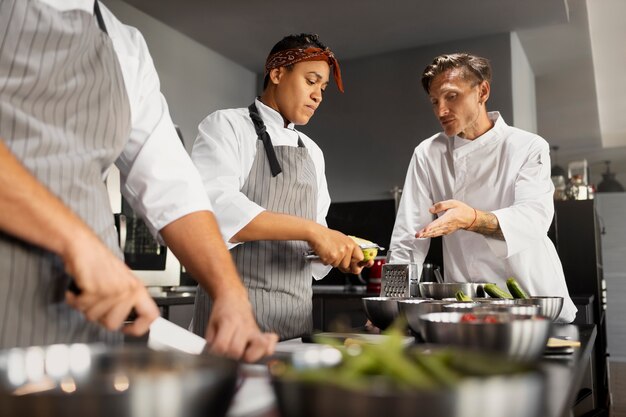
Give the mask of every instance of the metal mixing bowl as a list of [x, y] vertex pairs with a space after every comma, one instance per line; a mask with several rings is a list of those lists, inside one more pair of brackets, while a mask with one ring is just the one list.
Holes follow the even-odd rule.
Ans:
[[483, 304], [476, 302], [451, 302], [453, 303], [446, 304], [442, 306], [442, 311], [447, 312], [459, 312], [463, 313], [472, 312]]
[[412, 298], [408, 299], [400, 300], [397, 302], [400, 314], [405, 318], [410, 329], [418, 335], [422, 335], [422, 325], [419, 319], [421, 315], [434, 312], [439, 312], [443, 311], [443, 306], [451, 303], [447, 301]]
[[448, 312], [475, 313], [483, 313], [488, 312], [501, 313], [499, 312], [532, 316], [535, 315], [539, 315], [540, 309], [538, 305], [524, 305], [515, 303], [505, 304], [491, 303], [471, 302], [459, 303], [455, 303], [444, 305], [442, 311]]
[[447, 282], [443, 283], [429, 282], [423, 282], [418, 284], [420, 296], [435, 299], [454, 298], [456, 293], [459, 291], [463, 291], [464, 293], [472, 298], [485, 296], [484, 288], [483, 288], [486, 282], [479, 283], [465, 282]]
[[563, 297], [555, 296], [534, 296], [527, 299], [516, 299], [515, 302], [522, 305], [539, 305], [539, 314], [548, 318], [553, 321], [557, 319], [561, 312], [563, 305], [564, 301]]
[[[377, 376], [369, 376], [379, 379], [368, 388], [360, 389], [350, 389], [337, 385], [336, 381], [319, 379], [306, 380], [283, 376], [279, 373], [272, 372], [272, 382], [280, 415], [284, 417], [344, 417], [348, 416], [371, 417], [378, 417], [387, 415], [397, 417], [413, 417], [417, 415], [455, 417], [535, 417], [540, 416], [545, 404], [545, 378], [531, 368], [517, 373], [484, 377], [466, 377], [455, 386], [446, 388], [418, 389], [391, 389]], [[431, 346], [427, 349], [434, 351], [436, 347]]]
[[153, 351], [143, 346], [107, 347], [103, 345], [72, 344], [10, 349], [0, 352], [0, 416], [34, 416], [59, 417], [85, 415], [97, 417], [117, 416], [121, 417], [224, 416], [235, 393], [238, 369], [237, 362], [208, 354], [194, 355], [169, 351]]
[[375, 326], [381, 329], [386, 329], [399, 315], [398, 301], [405, 300], [411, 298], [395, 297], [364, 297], [362, 300], [363, 307], [368, 318]]
[[522, 304], [514, 303], [516, 304], [498, 304], [480, 303], [474, 310], [474, 312], [487, 312], [506, 313], [531, 316], [540, 315], [540, 309], [538, 305]]
[[[441, 312], [420, 315], [423, 331], [423, 336], [427, 342], [439, 344], [460, 346], [499, 354], [518, 361], [534, 361], [541, 356], [545, 348], [550, 333], [552, 322], [542, 317], [507, 313], [474, 313], [479, 320], [472, 322], [460, 322], [464, 313]], [[480, 319], [487, 315], [493, 316], [499, 321], [496, 323], [484, 322]]]
[[493, 298], [489, 297], [475, 297], [477, 298], [473, 298], [473, 301], [485, 304], [506, 305], [512, 305], [516, 304], [516, 300], [514, 299]]

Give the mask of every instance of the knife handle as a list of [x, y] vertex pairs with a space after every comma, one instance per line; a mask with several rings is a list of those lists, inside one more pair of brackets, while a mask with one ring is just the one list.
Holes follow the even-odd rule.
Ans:
[[[73, 278], [70, 278], [70, 281], [68, 285], [68, 290], [74, 294], [79, 296], [82, 292], [82, 291], [78, 286]], [[134, 308], [133, 308], [126, 319], [126, 322], [130, 322], [134, 321], [137, 317], [137, 314]]]

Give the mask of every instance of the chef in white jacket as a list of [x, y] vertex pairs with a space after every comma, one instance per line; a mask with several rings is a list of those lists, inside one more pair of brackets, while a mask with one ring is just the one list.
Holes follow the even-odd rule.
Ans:
[[[331, 265], [352, 273], [358, 273], [364, 265], [362, 252], [352, 239], [340, 232], [327, 228], [325, 219], [330, 203], [324, 171], [324, 158], [321, 150], [313, 140], [294, 127], [308, 123], [322, 101], [323, 94], [329, 83], [331, 69], [339, 90], [343, 90], [338, 62], [331, 51], [321, 43], [315, 34], [289, 35], [276, 44], [266, 60], [264, 93], [247, 108], [221, 110], [213, 113], [200, 123], [198, 136], [192, 150], [192, 159], [198, 168], [211, 201], [224, 239], [227, 243], [246, 287], [261, 330], [277, 332], [282, 339], [294, 338], [312, 332], [312, 294], [311, 277], [322, 278], [329, 270]], [[192, 327], [195, 332], [201, 332], [212, 313], [212, 298], [200, 289], [197, 293]], [[306, 262], [303, 255], [311, 248], [320, 256], [321, 263]]]
[[504, 289], [506, 278], [515, 277], [526, 292], [532, 295], [562, 296], [565, 300], [559, 321], [572, 322], [577, 311], [569, 295], [558, 255], [547, 233], [553, 217], [554, 208], [548, 143], [540, 136], [507, 125], [498, 112], [487, 112], [486, 105], [490, 92], [491, 67], [487, 59], [463, 53], [437, 56], [423, 72], [422, 81], [443, 131], [423, 141], [416, 147], [409, 166], [391, 240], [392, 262], [407, 262], [411, 251], [420, 267], [429, 249], [430, 238], [443, 236], [444, 281], [494, 282]]
[[[222, 240], [198, 174], [178, 138], [159, 84], [159, 80], [142, 35], [135, 29], [124, 25], [104, 6], [93, 0], [2, 0], [0, 8], [0, 348], [61, 343], [90, 342], [121, 343], [121, 330], [134, 335], [143, 334], [160, 312], [143, 285], [123, 263], [104, 179], [113, 162], [121, 172], [122, 192], [134, 209], [142, 216], [155, 236], [164, 241], [205, 289], [216, 297], [217, 312], [204, 331], [213, 351], [252, 361], [272, 352], [277, 336], [260, 332], [231, 258]], [[139, 316], [132, 325], [121, 327], [131, 308]], [[71, 276], [81, 293], [77, 295], [67, 291]]]

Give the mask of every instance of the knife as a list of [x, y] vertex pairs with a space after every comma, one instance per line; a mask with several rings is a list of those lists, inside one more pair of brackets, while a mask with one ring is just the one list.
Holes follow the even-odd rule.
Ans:
[[201, 354], [205, 349], [207, 343], [205, 339], [188, 330], [169, 321], [160, 316], [151, 323], [150, 327], [147, 346], [154, 350], [175, 350], [193, 354]]
[[[201, 354], [205, 349], [207, 343], [205, 339], [186, 329], [173, 323], [166, 319], [158, 316], [150, 325], [147, 346], [154, 350], [175, 350], [195, 354]], [[79, 295], [82, 291], [76, 284], [72, 278], [68, 286], [68, 290], [75, 294]], [[132, 321], [137, 316], [133, 309], [126, 321]]]

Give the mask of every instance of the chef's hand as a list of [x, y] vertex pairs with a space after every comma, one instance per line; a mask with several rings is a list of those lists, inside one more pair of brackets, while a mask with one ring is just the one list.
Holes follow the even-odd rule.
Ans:
[[460, 229], [466, 229], [471, 226], [476, 217], [476, 210], [464, 203], [456, 200], [446, 200], [433, 205], [429, 210], [433, 214], [444, 213], [424, 228], [416, 233], [415, 238], [431, 238], [450, 234]]
[[[86, 319], [100, 324], [111, 331], [122, 329], [124, 333], [136, 336], [141, 336], [147, 332], [151, 323], [159, 316], [159, 309], [148, 293], [142, 282], [132, 274], [128, 267], [105, 246], [96, 236], [89, 231], [79, 232], [75, 239], [62, 254], [66, 270], [73, 278], [80, 292], [78, 295], [70, 291], [66, 291], [66, 300], [69, 305], [83, 313]], [[124, 322], [133, 309], [137, 316], [134, 322], [122, 328]]]
[[214, 302], [205, 336], [212, 352], [218, 354], [230, 357], [234, 359], [242, 359], [248, 362], [254, 362], [265, 356], [273, 354], [278, 337], [275, 333], [262, 333], [254, 318], [251, 306], [245, 297], [231, 297], [227, 295], [218, 297]]
[[338, 268], [342, 271], [357, 274], [368, 264], [363, 262], [364, 256], [360, 247], [352, 238], [338, 231], [316, 224], [316, 225], [308, 241], [311, 248], [320, 258], [321, 262], [327, 265], [331, 265]]

